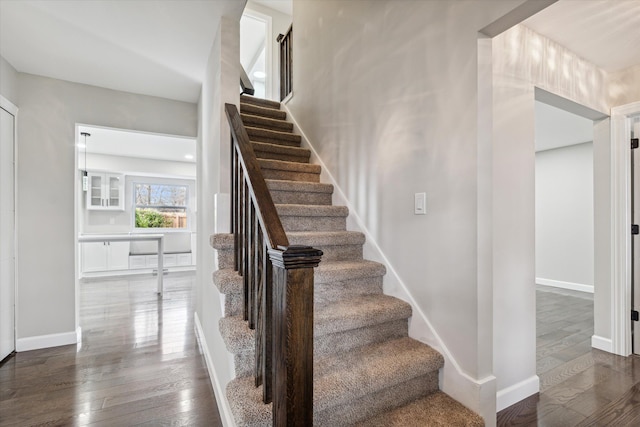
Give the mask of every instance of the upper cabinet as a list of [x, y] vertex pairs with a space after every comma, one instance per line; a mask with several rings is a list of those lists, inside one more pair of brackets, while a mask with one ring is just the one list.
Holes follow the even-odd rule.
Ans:
[[87, 209], [94, 210], [124, 210], [124, 175], [108, 173], [98, 173], [88, 172], [89, 187], [87, 194]]

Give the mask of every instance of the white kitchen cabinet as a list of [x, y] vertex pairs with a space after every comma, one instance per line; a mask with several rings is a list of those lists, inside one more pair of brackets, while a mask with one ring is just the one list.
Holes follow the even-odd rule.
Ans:
[[88, 178], [89, 186], [87, 194], [87, 209], [94, 210], [124, 210], [124, 176], [119, 174], [88, 172]]
[[81, 244], [82, 270], [83, 273], [121, 270], [125, 270], [129, 268], [129, 242], [89, 242]]

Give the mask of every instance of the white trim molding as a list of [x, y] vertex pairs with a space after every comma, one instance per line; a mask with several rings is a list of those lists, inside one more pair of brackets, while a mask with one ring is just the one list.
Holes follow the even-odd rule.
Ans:
[[608, 338], [600, 337], [602, 336], [593, 335], [591, 339], [591, 344], [592, 348], [593, 348], [608, 352], [610, 353], [613, 352], [612, 340]]
[[68, 332], [44, 335], [16, 339], [16, 351], [19, 352], [68, 345], [74, 345], [78, 343], [78, 338], [82, 333], [78, 330]]
[[497, 392], [496, 410], [500, 411], [538, 392], [539, 392], [539, 377], [535, 375]]
[[197, 313], [196, 311], [194, 314], [194, 320], [196, 336], [200, 349], [204, 356], [209, 374], [210, 381], [214, 390], [216, 400], [221, 419], [225, 427], [234, 427], [236, 426], [227, 397], [226, 396], [224, 386], [220, 382], [215, 369], [208, 347], [203, 329]]
[[611, 313], [611, 322], [612, 352], [619, 355], [626, 356], [631, 355], [631, 322], [629, 311], [632, 303], [631, 298], [631, 269], [632, 265], [631, 252], [631, 239], [630, 226], [632, 222], [631, 213], [630, 159], [631, 153], [629, 145], [630, 129], [630, 117], [640, 114], [640, 101], [611, 109], [611, 145], [612, 149], [611, 162], [612, 186], [611, 192], [612, 218], [611, 242], [612, 248], [611, 295], [612, 308]]
[[536, 278], [536, 284], [546, 286], [565, 289], [583, 292], [590, 293], [594, 293], [594, 286], [585, 284], [561, 281], [557, 280], [540, 278]]

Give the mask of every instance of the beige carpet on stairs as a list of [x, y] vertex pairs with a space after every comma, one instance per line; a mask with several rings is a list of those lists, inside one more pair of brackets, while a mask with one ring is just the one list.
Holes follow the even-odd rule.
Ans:
[[[408, 320], [411, 315], [411, 308], [407, 303], [382, 293], [383, 278], [386, 272], [384, 265], [363, 259], [362, 247], [365, 241], [364, 234], [346, 230], [347, 207], [332, 205], [332, 185], [320, 183], [320, 166], [309, 163], [310, 151], [300, 147], [301, 140], [277, 102], [241, 96], [240, 113], [290, 243], [313, 246], [325, 252], [322, 261], [315, 271], [314, 308], [314, 425], [322, 426], [484, 426], [483, 419], [438, 389], [438, 374], [444, 363], [442, 356], [432, 348], [408, 337]], [[211, 245], [217, 250], [219, 269], [213, 276], [213, 282], [225, 296], [224, 318], [218, 323], [228, 351], [234, 355], [236, 378], [227, 385], [227, 396], [237, 426], [271, 426], [271, 406], [261, 403], [261, 388], [254, 388], [252, 375], [254, 359], [255, 334], [242, 319], [242, 279], [233, 269], [233, 235], [218, 234], [211, 237]]]

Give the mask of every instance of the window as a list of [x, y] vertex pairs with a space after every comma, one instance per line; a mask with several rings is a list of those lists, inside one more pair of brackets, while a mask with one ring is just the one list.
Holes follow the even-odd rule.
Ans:
[[188, 186], [184, 185], [156, 184], [144, 183], [134, 183], [135, 223], [135, 228], [187, 229], [187, 212]]

